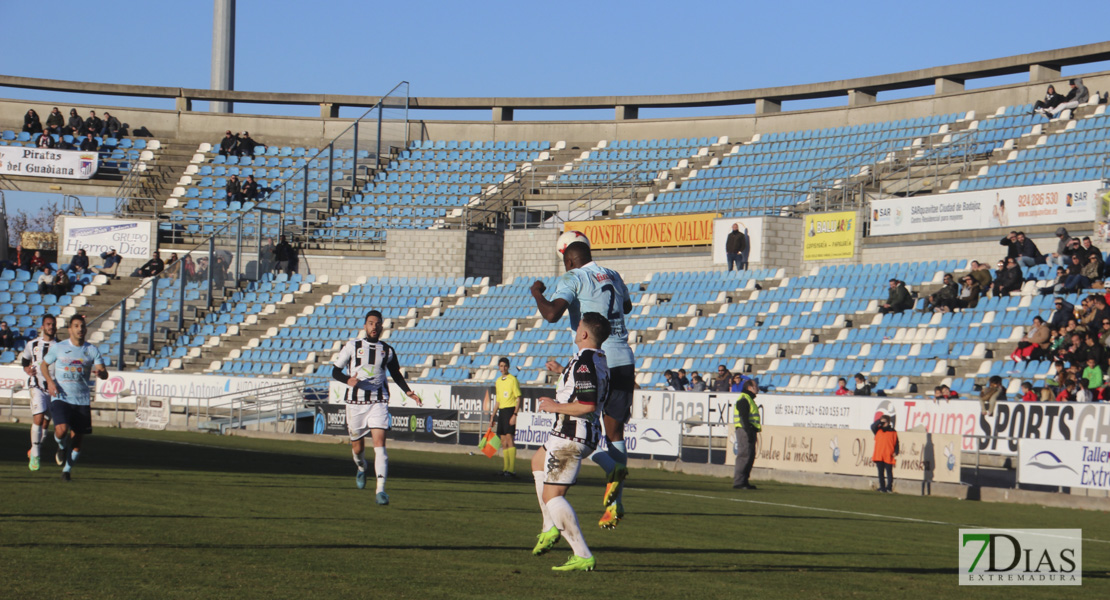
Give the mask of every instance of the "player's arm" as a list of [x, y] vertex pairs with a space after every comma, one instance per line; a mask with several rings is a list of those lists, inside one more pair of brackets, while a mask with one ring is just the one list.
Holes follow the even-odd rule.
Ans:
[[567, 403], [559, 403], [549, 397], [540, 397], [538, 409], [542, 412], [547, 412], [561, 414], [565, 414], [571, 416], [580, 416], [594, 412], [596, 409], [596, 404], [586, 403], [577, 400]]
[[418, 406], [422, 406], [422, 401], [418, 395], [410, 389], [401, 371], [395, 350], [394, 350], [387, 364], [387, 368], [394, 381], [408, 397], [414, 400]]
[[21, 354], [21, 365], [25, 373], [32, 376], [34, 375], [34, 371], [31, 350], [31, 344], [28, 343]]
[[561, 298], [555, 298], [549, 301], [544, 295], [546, 288], [545, 284], [537, 279], [531, 287], [530, 290], [541, 315], [547, 322], [554, 323], [559, 321], [569, 306], [568, 302]]
[[597, 407], [599, 388], [599, 384], [596, 370], [590, 362], [582, 361], [572, 361], [568, 366], [572, 372], [573, 398], [571, 402], [562, 404], [556, 402], [550, 398], [541, 398], [539, 410], [546, 412], [550, 412], [572, 416], [581, 416], [595, 411]]
[[51, 348], [43, 360], [43, 365], [40, 369], [43, 379], [46, 384], [46, 390], [50, 396], [58, 396], [58, 390], [57, 385], [50, 371], [49, 365], [55, 364], [57, 358], [54, 352], [54, 348]]
[[100, 380], [106, 380], [110, 377], [107, 369], [105, 365], [101, 364], [95, 364], [93, 367], [93, 371]]

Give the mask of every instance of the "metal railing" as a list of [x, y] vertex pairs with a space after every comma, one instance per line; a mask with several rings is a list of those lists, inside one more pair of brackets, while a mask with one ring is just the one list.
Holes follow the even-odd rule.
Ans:
[[287, 382], [253, 389], [240, 391], [197, 400], [195, 411], [190, 414], [189, 409], [193, 407], [192, 403], [187, 404], [186, 427], [195, 416], [196, 422], [195, 429], [217, 431], [223, 433], [230, 429], [242, 429], [252, 427], [261, 431], [264, 424], [270, 424], [275, 432], [281, 431], [280, 423], [296, 419], [299, 413], [306, 408], [304, 398], [304, 380], [292, 379]]

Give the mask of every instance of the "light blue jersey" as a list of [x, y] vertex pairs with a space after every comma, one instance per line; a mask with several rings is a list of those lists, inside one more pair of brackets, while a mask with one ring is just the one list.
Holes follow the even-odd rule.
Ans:
[[556, 284], [552, 299], [560, 298], [568, 303], [572, 330], [576, 331], [582, 313], [595, 312], [607, 317], [611, 325], [611, 335], [602, 346], [610, 368], [634, 364], [634, 354], [628, 343], [628, 331], [624, 318], [623, 306], [626, 300], [630, 300], [630, 295], [619, 273], [591, 262], [581, 267], [569, 271], [561, 276]]
[[57, 386], [59, 394], [53, 398], [74, 405], [90, 406], [93, 369], [94, 365], [106, 366], [98, 349], [91, 344], [85, 343], [79, 347], [67, 340], [52, 345], [43, 361], [50, 367], [52, 376]]

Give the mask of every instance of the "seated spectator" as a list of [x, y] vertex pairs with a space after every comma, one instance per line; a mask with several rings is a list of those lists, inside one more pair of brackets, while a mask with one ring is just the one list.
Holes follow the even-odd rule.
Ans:
[[97, 151], [99, 148], [99, 144], [91, 132], [86, 133], [86, 137], [82, 140], [78, 150], [85, 151]]
[[1016, 259], [1019, 265], [1029, 267], [1045, 263], [1045, 259], [1033, 241], [1025, 236], [1024, 232], [1019, 231], [1015, 242], [1019, 249], [1019, 253]]
[[1054, 85], [1049, 85], [1045, 93], [1045, 97], [1041, 100], [1036, 101], [1031, 112], [1033, 114], [1040, 114], [1045, 116], [1049, 116], [1048, 110], [1057, 108], [1064, 100], [1064, 96], [1057, 93]]
[[845, 378], [841, 377], [837, 379], [837, 387], [835, 391], [834, 390], [834, 395], [841, 396], [848, 395], [852, 395], [852, 391], [847, 388], [847, 383]]
[[29, 262], [29, 257], [21, 244], [18, 244], [13, 253], [12, 259], [9, 263], [8, 266], [14, 270], [19, 269], [29, 270], [28, 264]]
[[1088, 285], [1093, 285], [1101, 280], [1102, 263], [1098, 254], [1086, 254], [1086, 261], [1083, 266], [1081, 273], [1088, 281]]
[[958, 306], [956, 300], [959, 295], [959, 291], [953, 277], [950, 273], [946, 273], [943, 277], [943, 284], [940, 290], [928, 296], [920, 312], [944, 312], [949, 311]]
[[944, 396], [949, 399], [959, 399], [959, 394], [951, 389], [948, 385], [942, 384], [940, 387]]
[[244, 156], [253, 156], [255, 148], [258, 144], [250, 136], [249, 132], [245, 131], [239, 136], [238, 143], [236, 149], [236, 154], [241, 157]]
[[206, 257], [200, 257], [196, 263], [196, 277], [197, 281], [203, 281], [208, 279], [209, 275], [209, 259]]
[[664, 372], [664, 376], [666, 383], [666, 389], [674, 391], [684, 391], [685, 388], [683, 387], [676, 374], [672, 370], [667, 370]]
[[1088, 380], [1084, 378], [1079, 378], [1075, 386], [1075, 402], [1089, 402], [1093, 401], [1093, 394]]
[[221, 140], [218, 154], [225, 157], [235, 155], [238, 144], [238, 137], [233, 135], [231, 131], [227, 130], [225, 133], [225, 137]]
[[66, 270], [72, 272], [79, 274], [85, 274], [90, 273], [89, 262], [86, 251], [83, 249], [79, 249], [70, 262]]
[[1022, 272], [1015, 259], [1009, 256], [1005, 261], [999, 263], [999, 269], [996, 275], [992, 292], [995, 297], [1007, 296], [1014, 292], [1020, 290], [1023, 280]]
[[679, 381], [683, 386], [684, 388], [688, 388], [690, 384], [690, 380], [688, 379], [686, 370], [684, 368], [680, 368], [676, 373]]
[[47, 149], [51, 149], [55, 147], [55, 142], [53, 136], [49, 133], [45, 132], [40, 134], [36, 141], [36, 147], [41, 148]]
[[988, 386], [983, 389], [980, 395], [981, 413], [988, 416], [993, 416], [997, 402], [1005, 400], [1005, 391], [1002, 385], [1002, 381], [1001, 377], [996, 375], [991, 377], [989, 380]]
[[38, 293], [41, 295], [45, 295], [51, 293], [53, 282], [53, 271], [48, 267], [44, 267], [40, 269], [40, 274], [36, 281]]
[[136, 276], [145, 278], [157, 275], [163, 271], [165, 267], [165, 265], [158, 251], [154, 251], [153, 256], [150, 260], [145, 263], [135, 271], [132, 276]]
[[259, 186], [253, 175], [248, 175], [247, 178], [242, 187], [242, 197], [247, 200], [256, 200], [259, 194]]
[[959, 293], [954, 303], [954, 307], [962, 310], [975, 309], [982, 294], [978, 282], [970, 274], [964, 276]]
[[39, 250], [35, 250], [30, 260], [29, 265], [30, 270], [34, 271], [42, 268], [47, 265], [46, 261]]
[[1083, 264], [1087, 263], [1086, 257], [1096, 257], [1100, 266], [1100, 272], [1104, 262], [1104, 258], [1102, 252], [1099, 247], [1093, 245], [1090, 236], [1085, 236], [1081, 241], [1078, 252], [1084, 256]]
[[58, 269], [55, 274], [53, 280], [50, 293], [55, 295], [56, 299], [68, 294], [72, 287], [72, 285], [67, 275], [64, 270]]
[[15, 347], [16, 339], [14, 332], [10, 330], [7, 321], [0, 321], [0, 348], [5, 349], [12, 349]]
[[54, 107], [48, 116], [46, 122], [46, 132], [51, 134], [62, 135], [65, 124], [64, 116], [60, 112], [58, 108]]
[[171, 253], [170, 258], [165, 263], [163, 272], [166, 273], [166, 276], [172, 279], [176, 279], [180, 270], [180, 265], [177, 253]]
[[872, 391], [872, 387], [865, 377], [862, 373], [858, 373], [854, 376], [855, 384], [854, 396], [871, 396]]
[[1069, 261], [1065, 261], [1068, 243], [1071, 238], [1066, 228], [1061, 226], [1056, 229], [1055, 234], [1058, 238], [1058, 243], [1056, 251], [1049, 257], [1048, 262], [1059, 266], [1066, 267]]
[[717, 376], [713, 381], [713, 391], [718, 392], [729, 392], [731, 388], [732, 373], [722, 364], [718, 366], [717, 372]]
[[729, 391], [738, 393], [743, 391], [744, 381], [745, 378], [740, 374], [738, 373], [732, 375], [732, 378]]
[[103, 127], [103, 121], [97, 116], [95, 111], [90, 111], [89, 117], [85, 119], [83, 131], [88, 134], [98, 135]]
[[1013, 258], [1016, 260], [1021, 254], [1022, 250], [1022, 246], [1018, 241], [1018, 233], [1016, 230], [1010, 232], [1001, 239], [999, 243], [1007, 248], [1007, 253], [1005, 258]]
[[29, 109], [25, 116], [22, 131], [31, 134], [39, 134], [43, 132], [43, 127], [38, 115], [33, 109]]
[[1070, 257], [1072, 262], [1068, 268], [1062, 284], [1058, 283], [1054, 286], [1055, 293], [1060, 294], [1072, 293], [1078, 290], [1087, 288], [1090, 284], [1090, 280], [1084, 274], [1084, 267], [1081, 255], [1075, 254]]
[[1034, 391], [1032, 383], [1028, 381], [1024, 381], [1021, 385], [1021, 400], [1026, 402], [1033, 401], [1033, 402], [1038, 401], [1038, 396]]
[[227, 201], [241, 201], [243, 197], [241, 185], [237, 175], [233, 175], [229, 177], [225, 186]]
[[1016, 363], [1024, 361], [1038, 360], [1049, 347], [1050, 333], [1049, 329], [1041, 317], [1033, 317], [1032, 325], [1019, 342], [1016, 348], [1009, 357]]
[[106, 111], [103, 116], [103, 123], [99, 134], [103, 137], [109, 137], [119, 139], [122, 129], [122, 124], [117, 118], [112, 116]]
[[1065, 110], [1072, 110], [1089, 101], [1089, 91], [1083, 83], [1081, 78], [1076, 77], [1069, 80], [1070, 90], [1061, 103], [1046, 112], [1050, 118], [1056, 117]]
[[93, 267], [93, 271], [99, 274], [103, 274], [107, 276], [111, 279], [118, 277], [117, 273], [122, 259], [113, 247], [108, 251], [100, 254], [103, 264], [98, 267]]
[[84, 121], [80, 118], [76, 109], [75, 108], [71, 108], [65, 129], [63, 130], [63, 134], [67, 134], [73, 136], [79, 136], [84, 134]]
[[1063, 384], [1061, 389], [1057, 394], [1054, 401], [1061, 402], [1076, 402], [1077, 382], [1073, 379], [1067, 379]]
[[1056, 272], [1056, 276], [1051, 285], [1040, 287], [1038, 288], [1040, 295], [1050, 295], [1056, 292], [1057, 289], [1062, 290], [1065, 286], [1068, 275], [1067, 269], [1063, 267], [1057, 267]]
[[913, 307], [913, 301], [903, 282], [893, 278], [889, 280], [889, 289], [887, 301], [881, 304], [878, 311], [882, 314], [887, 314], [892, 313], [899, 314]]
[[701, 374], [694, 373], [691, 378], [691, 384], [688, 391], [699, 392], [704, 392], [707, 388], [706, 384], [700, 375]]
[[1077, 365], [1085, 364], [1086, 358], [1086, 345], [1083, 340], [1085, 334], [1076, 331], [1067, 335], [1067, 341], [1062, 345], [1057, 357], [1061, 360], [1072, 365]]
[[991, 287], [993, 280], [990, 271], [989, 266], [974, 260], [970, 264], [970, 270], [968, 274], [979, 284], [981, 296], [986, 296]]
[[[1096, 365], [1105, 370], [1107, 359], [1107, 348], [1098, 343], [1098, 337], [1097, 332], [1091, 331], [1084, 338], [1084, 357], [1087, 361], [1094, 360]], [[1097, 387], [1101, 385], [1101, 379], [1096, 386]]]
[[1067, 327], [1068, 321], [1074, 318], [1074, 306], [1063, 299], [1057, 296], [1054, 301], [1055, 310], [1050, 314], [1049, 325], [1051, 329], [1058, 330], [1062, 330]]

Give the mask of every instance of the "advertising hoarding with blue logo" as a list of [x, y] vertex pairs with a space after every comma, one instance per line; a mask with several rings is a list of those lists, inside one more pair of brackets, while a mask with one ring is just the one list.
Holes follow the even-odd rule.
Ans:
[[1019, 442], [1018, 463], [1018, 483], [1034, 484], [1072, 488], [1080, 488], [1110, 491], [1110, 443], [1031, 439], [1024, 439]]

